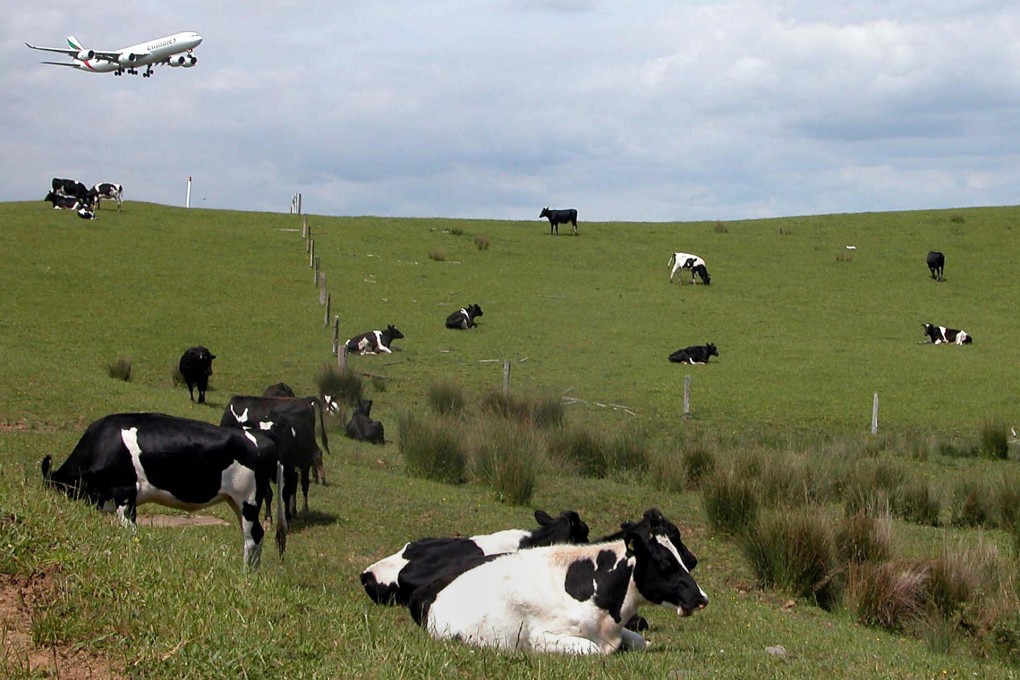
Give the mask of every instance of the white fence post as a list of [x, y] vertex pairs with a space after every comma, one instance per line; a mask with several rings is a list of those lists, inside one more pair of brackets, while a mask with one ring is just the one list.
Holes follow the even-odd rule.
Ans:
[[877, 434], [878, 428], [879, 399], [877, 391], [873, 398], [873, 405], [871, 427], [871, 434]]

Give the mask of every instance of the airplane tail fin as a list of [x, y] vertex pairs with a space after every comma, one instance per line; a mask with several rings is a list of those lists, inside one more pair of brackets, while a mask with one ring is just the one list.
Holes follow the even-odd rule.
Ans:
[[71, 35], [72, 36], [67, 36], [67, 41], [70, 47], [80, 51], [84, 49], [81, 43], [75, 36]]

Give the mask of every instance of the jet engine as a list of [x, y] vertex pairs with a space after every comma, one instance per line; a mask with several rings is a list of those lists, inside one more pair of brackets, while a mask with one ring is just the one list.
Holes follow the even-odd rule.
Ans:
[[176, 55], [169, 58], [168, 61], [169, 65], [173, 67], [182, 67], [189, 68], [194, 66], [197, 62], [197, 58], [190, 54], [188, 55]]
[[130, 66], [136, 62], [138, 56], [133, 53], [129, 53], [127, 54], [123, 54], [118, 57], [118, 64], [122, 66]]
[[77, 52], [76, 59], [83, 61], [87, 61], [93, 59], [95, 56], [95, 52], [90, 49], [82, 49]]

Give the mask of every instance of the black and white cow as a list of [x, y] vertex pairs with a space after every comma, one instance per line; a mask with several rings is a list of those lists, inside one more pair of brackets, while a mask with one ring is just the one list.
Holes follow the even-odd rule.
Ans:
[[266, 388], [263, 393], [262, 397], [296, 397], [296, 394], [290, 386], [283, 382], [279, 382]]
[[926, 338], [921, 344], [931, 343], [936, 344], [955, 344], [960, 345], [972, 343], [973, 339], [970, 334], [961, 330], [925, 323], [923, 325], [923, 331]]
[[79, 218], [89, 220], [96, 220], [96, 215], [94, 211], [88, 207], [82, 206], [75, 211]]
[[[275, 421], [281, 417], [285, 417], [299, 424], [297, 439], [297, 449], [294, 455], [295, 467], [299, 472], [309, 459], [316, 479], [325, 485], [326, 481], [322, 451], [319, 447], [315, 434], [317, 417], [322, 447], [329, 454], [328, 438], [323, 417], [323, 401], [316, 397], [265, 397], [233, 395], [229, 401], [221, 417], [220, 425], [230, 427], [250, 427], [261, 421]], [[307, 489], [306, 476], [302, 476], [302, 481], [307, 509]]]
[[[308, 518], [308, 503], [309, 471], [314, 463], [314, 458], [309, 452], [307, 441], [314, 441], [314, 433], [308, 430], [308, 424], [301, 419], [288, 414], [274, 412], [268, 419], [247, 425], [242, 428], [258, 445], [262, 459], [269, 468], [274, 469], [279, 465], [281, 474], [278, 481], [281, 491], [285, 522], [290, 522], [297, 513], [296, 498], [299, 476], [302, 485], [303, 497], [303, 517]], [[271, 517], [271, 495], [267, 487], [258, 497], [257, 504], [260, 508], [264, 503], [266, 520]], [[271, 440], [271, 445], [267, 445], [258, 435], [267, 435]]]
[[[149, 502], [193, 512], [221, 502], [227, 502], [237, 515], [243, 538], [244, 563], [254, 568], [259, 564], [264, 534], [259, 518], [258, 497], [267, 490], [273, 470], [265, 464], [255, 443], [242, 431], [219, 427], [205, 422], [152, 413], [127, 413], [104, 416], [89, 426], [65, 462], [56, 471], [51, 471], [51, 456], [47, 455], [41, 465], [44, 482], [74, 498], [82, 498], [107, 511], [115, 511], [126, 526], [136, 522], [136, 506]], [[277, 541], [282, 553], [287, 529], [278, 522]]]
[[71, 179], [53, 178], [51, 182], [51, 191], [55, 194], [77, 198], [80, 201], [85, 202], [89, 192], [88, 188], [82, 183]]
[[414, 591], [440, 578], [454, 576], [481, 564], [494, 555], [514, 552], [524, 549], [561, 543], [585, 543], [588, 539], [589, 528], [574, 511], [564, 511], [556, 519], [539, 509], [533, 514], [540, 527], [531, 530], [513, 529], [467, 538], [423, 538], [408, 543], [398, 552], [374, 563], [361, 573], [360, 580], [368, 596], [378, 604], [408, 604]]
[[121, 209], [123, 198], [123, 190], [122, 185], [111, 183], [97, 183], [88, 193], [89, 198], [94, 202], [96, 211], [98, 210], [103, 199], [112, 200], [116, 201], [118, 213]]
[[576, 237], [577, 233], [577, 209], [551, 209], [545, 206], [540, 214], [540, 218], [547, 218], [550, 224], [550, 235], [554, 234], [558, 235], [558, 228], [559, 224], [571, 224], [573, 228], [573, 232]]
[[448, 316], [445, 323], [445, 327], [449, 329], [467, 329], [477, 327], [477, 324], [474, 319], [483, 315], [482, 310], [478, 304], [472, 304], [453, 313]]
[[85, 205], [78, 199], [53, 192], [49, 192], [43, 200], [50, 203], [54, 209], [77, 210]]
[[406, 337], [394, 325], [388, 325], [384, 331], [373, 330], [357, 335], [347, 340], [344, 344], [349, 352], [356, 352], [363, 355], [373, 354], [388, 354], [392, 353], [390, 346], [393, 340]]
[[362, 399], [345, 428], [345, 436], [360, 441], [367, 441], [371, 443], [381, 445], [385, 443], [384, 428], [383, 423], [371, 419], [370, 415], [373, 401]]
[[[668, 265], [671, 268], [670, 279], [671, 284], [675, 275], [683, 270], [690, 271], [691, 273], [692, 284], [696, 283], [695, 277], [699, 277], [704, 285], [710, 285], [711, 279], [704, 260], [698, 256], [693, 254], [678, 252], [674, 252], [669, 260]], [[683, 283], [682, 275], [676, 278], [682, 286]]]
[[938, 251], [929, 251], [926, 258], [926, 262], [931, 274], [931, 277], [937, 281], [944, 281], [944, 276], [943, 276], [945, 261], [945, 257], [943, 253]]
[[623, 649], [645, 649], [645, 638], [626, 626], [642, 604], [659, 604], [675, 610], [679, 616], [688, 616], [708, 605], [708, 597], [695, 581], [680, 552], [669, 538], [640, 523], [624, 528], [622, 539], [588, 545], [561, 545], [538, 547], [497, 557], [453, 577], [437, 579], [414, 592], [409, 606], [413, 619], [437, 639], [456, 639], [478, 646], [513, 650], [586, 654], [608, 654]]
[[707, 364], [711, 356], [719, 356], [717, 348], [715, 344], [710, 343], [705, 345], [691, 346], [677, 350], [669, 355], [669, 362], [685, 364]]
[[208, 388], [208, 380], [212, 373], [212, 362], [216, 357], [205, 346], [194, 346], [185, 350], [179, 361], [178, 368], [189, 390], [191, 401], [195, 401], [194, 390], [197, 386], [199, 393], [198, 404], [205, 403], [205, 394]]

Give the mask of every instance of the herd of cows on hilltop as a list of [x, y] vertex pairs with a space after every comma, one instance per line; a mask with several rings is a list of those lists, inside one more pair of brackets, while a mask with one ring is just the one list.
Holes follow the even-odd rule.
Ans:
[[[555, 517], [536, 510], [537, 529], [514, 529], [466, 538], [423, 538], [407, 542], [399, 551], [370, 565], [360, 575], [362, 587], [374, 603], [406, 606], [415, 622], [437, 638], [449, 638], [502, 649], [594, 654], [644, 649], [647, 624], [637, 613], [639, 604], [660, 604], [686, 617], [708, 605], [708, 597], [691, 575], [698, 560], [682, 541], [679, 529], [656, 509], [649, 509], [640, 520], [622, 522], [620, 531], [589, 542], [589, 526], [572, 510]], [[322, 449], [330, 450], [322, 412], [340, 409], [331, 395], [300, 397], [281, 382], [267, 388], [261, 396], [232, 396], [218, 424], [153, 413], [125, 413], [106, 416], [90, 424], [62, 466], [54, 471], [49, 454], [41, 462], [44, 483], [118, 515], [124, 525], [134, 525], [137, 505], [151, 502], [192, 512], [225, 501], [236, 514], [242, 535], [244, 562], [253, 569], [259, 565], [265, 532], [260, 514], [275, 525], [278, 550], [284, 555], [288, 525], [297, 512], [296, 500], [299, 481], [303, 492], [303, 511], [307, 516], [310, 476], [325, 485]], [[215, 355], [204, 346], [186, 349], [177, 366], [193, 402], [204, 403]], [[78, 211], [93, 211], [101, 196], [121, 202], [121, 186], [100, 184], [89, 190], [79, 183], [55, 179], [49, 200], [62, 197], [79, 203]], [[391, 324], [385, 329], [358, 334], [343, 343], [344, 352], [363, 354], [390, 354], [392, 342], [405, 336]], [[386, 441], [382, 424], [371, 419], [372, 401], [361, 400], [344, 430], [348, 437], [379, 444]], [[669, 260], [670, 282], [689, 272], [692, 284], [710, 285], [711, 279], [704, 258], [676, 251]], [[679, 349], [669, 355], [669, 362], [704, 365], [719, 352], [713, 342]], [[971, 344], [971, 335], [956, 329], [924, 323], [926, 342]], [[445, 328], [463, 330], [477, 327], [483, 311], [476, 303], [449, 314]], [[561, 222], [577, 228], [577, 210], [545, 210], [540, 215], [549, 219], [552, 234]], [[944, 281], [945, 255], [933, 250], [926, 258], [933, 280]], [[275, 485], [276, 517], [270, 516]]]
[[90, 189], [77, 180], [58, 178], [52, 178], [51, 183], [51, 188], [43, 200], [50, 203], [54, 209], [63, 210], [74, 210], [81, 219], [95, 220], [102, 199], [115, 200], [119, 212], [123, 201], [123, 187], [119, 184], [102, 182], [96, 184]]

